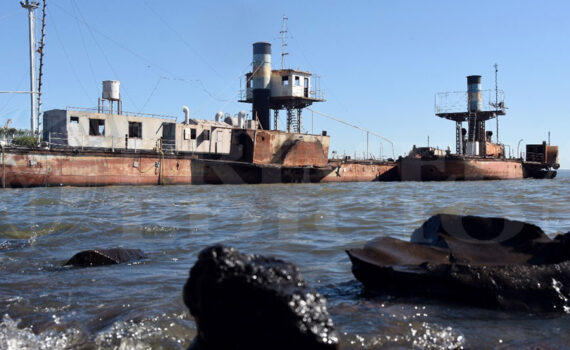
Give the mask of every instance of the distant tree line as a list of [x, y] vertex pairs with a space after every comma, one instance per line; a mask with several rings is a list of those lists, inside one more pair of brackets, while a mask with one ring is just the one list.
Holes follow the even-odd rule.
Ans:
[[9, 128], [0, 128], [0, 139], [5, 139], [9, 143], [20, 146], [30, 147], [32, 148], [37, 146], [35, 137], [31, 134], [30, 130], [23, 129]]

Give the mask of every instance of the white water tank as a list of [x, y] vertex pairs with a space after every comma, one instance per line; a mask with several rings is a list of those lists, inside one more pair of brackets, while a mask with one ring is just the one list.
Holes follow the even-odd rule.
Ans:
[[115, 101], [119, 101], [120, 99], [120, 81], [112, 80], [105, 80], [107, 81], [103, 81], [103, 86], [102, 99], [106, 100]]

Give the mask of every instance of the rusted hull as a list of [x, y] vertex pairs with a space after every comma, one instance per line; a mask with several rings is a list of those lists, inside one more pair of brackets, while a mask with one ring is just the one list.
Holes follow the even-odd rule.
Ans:
[[326, 175], [321, 181], [324, 182], [361, 182], [384, 181], [398, 181], [399, 179], [397, 164], [393, 162], [376, 162], [372, 163], [362, 162], [349, 162], [331, 161], [329, 164], [333, 167], [333, 171]]
[[524, 178], [545, 179], [551, 179], [555, 178], [557, 174], [557, 170], [552, 170], [549, 166], [543, 163], [529, 162], [524, 162], [523, 164]]
[[248, 163], [198, 159], [192, 161], [192, 184], [248, 184], [271, 183], [307, 183], [330, 182], [361, 182], [384, 181], [395, 181], [399, 180], [396, 163], [379, 163], [373, 164], [362, 162], [355, 162], [347, 163], [335, 161], [331, 161], [328, 165], [319, 167], [315, 166], [280, 166]]
[[5, 150], [1, 169], [2, 187], [75, 186], [145, 185], [178, 184], [236, 184], [346, 182], [367, 181], [398, 181], [396, 163], [380, 163], [370, 164], [354, 162], [349, 163], [333, 161], [324, 166], [294, 166], [252, 163], [248, 162], [198, 159], [187, 155], [162, 155], [154, 153], [119, 153], [95, 151], [85, 151], [17, 150]]
[[29, 151], [21, 152], [16, 151], [12, 152], [5, 152], [2, 167], [2, 187], [69, 186], [94, 186], [127, 185], [186, 184], [191, 182], [191, 159], [180, 157], [169, 157], [160, 155], [107, 153], [82, 153], [43, 151]]
[[284, 183], [302, 183], [321, 182], [324, 177], [332, 171], [332, 167], [328, 166], [322, 167], [301, 166], [295, 167], [291, 167], [275, 165], [269, 165], [239, 162], [197, 159], [192, 161], [192, 184], [239, 184]]
[[494, 180], [521, 179], [524, 177], [522, 161], [518, 160], [484, 159], [465, 159], [441, 158], [430, 160], [411, 158], [404, 158], [399, 161], [399, 170], [402, 181], [454, 181], [477, 180]]

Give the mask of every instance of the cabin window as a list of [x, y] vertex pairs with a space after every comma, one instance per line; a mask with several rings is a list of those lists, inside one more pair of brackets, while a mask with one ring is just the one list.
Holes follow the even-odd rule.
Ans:
[[79, 117], [77, 116], [71, 116], [70, 118], [70, 122], [73, 123], [79, 123]]
[[300, 86], [300, 80], [299, 76], [295, 76], [294, 78], [295, 86]]
[[282, 76], [282, 85], [286, 86], [289, 85], [289, 77], [287, 76]]
[[92, 136], [104, 136], [105, 134], [105, 120], [99, 119], [89, 119], [89, 135]]
[[129, 138], [142, 138], [142, 123], [138, 122], [129, 122]]
[[304, 88], [308, 89], [309, 87], [309, 80], [308, 78], [304, 78]]
[[204, 137], [202, 137], [204, 141], [209, 140], [210, 140], [210, 130], [203, 130], [202, 135]]
[[195, 140], [196, 138], [196, 129], [194, 128], [187, 128], [185, 129], [184, 130], [184, 140]]

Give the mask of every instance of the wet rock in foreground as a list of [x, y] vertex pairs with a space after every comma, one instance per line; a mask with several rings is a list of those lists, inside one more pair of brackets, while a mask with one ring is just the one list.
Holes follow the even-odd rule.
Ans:
[[411, 243], [389, 237], [380, 237], [369, 242], [362, 248], [348, 250], [354, 276], [368, 288], [400, 296], [421, 296], [451, 299], [481, 306], [533, 311], [568, 311], [570, 306], [568, 299], [570, 292], [570, 232], [551, 239], [538, 227], [527, 223], [499, 218], [439, 214], [430, 218], [412, 234]]
[[70, 265], [78, 267], [87, 267], [107, 265], [118, 264], [145, 258], [143, 251], [139, 249], [113, 248], [106, 249], [96, 249], [83, 251], [74, 255], [73, 257], [64, 264], [65, 266]]
[[216, 244], [200, 252], [198, 260], [191, 270], [189, 278], [184, 287], [183, 299], [195, 319], [198, 333], [190, 349], [338, 349], [338, 335], [328, 314], [325, 298], [307, 286], [295, 265], [274, 258], [240, 253], [234, 249]]

